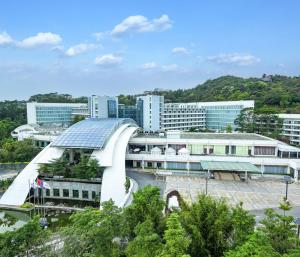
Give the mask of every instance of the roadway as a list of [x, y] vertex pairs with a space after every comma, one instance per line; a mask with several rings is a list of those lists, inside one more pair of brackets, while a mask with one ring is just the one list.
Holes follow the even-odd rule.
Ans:
[[[166, 183], [162, 181], [156, 181], [154, 174], [142, 172], [135, 170], [131, 169], [127, 169], [126, 171], [127, 175], [128, 176], [134, 179], [138, 184], [139, 188], [142, 188], [148, 185], [158, 186], [159, 187], [161, 191], [161, 195], [164, 196], [164, 191], [166, 187]], [[263, 209], [258, 209], [250, 210], [248, 211], [254, 215], [255, 215], [256, 220], [257, 224], [265, 217], [264, 213], [266, 208], [261, 208]], [[300, 217], [300, 205], [295, 205], [291, 210], [286, 212], [286, 215], [290, 215], [296, 218]], [[280, 213], [284, 213], [278, 208], [272, 208], [275, 210], [279, 212]]]

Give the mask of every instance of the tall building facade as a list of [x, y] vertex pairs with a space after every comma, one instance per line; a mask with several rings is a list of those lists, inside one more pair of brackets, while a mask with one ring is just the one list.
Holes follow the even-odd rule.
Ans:
[[130, 118], [134, 120], [137, 120], [137, 109], [136, 105], [129, 105], [119, 104], [118, 107], [118, 117], [121, 118]]
[[68, 126], [72, 124], [74, 116], [79, 113], [84, 116], [87, 116], [88, 114], [87, 104], [81, 103], [48, 103], [29, 102], [27, 105], [27, 124], [36, 124], [44, 126]]
[[213, 131], [224, 131], [229, 124], [234, 130], [237, 126], [233, 123], [243, 109], [248, 108], [254, 108], [255, 100], [247, 100], [245, 101], [231, 101], [209, 102], [202, 102], [196, 103], [200, 106], [205, 109], [206, 117], [206, 128]]
[[249, 100], [247, 101], [233, 101], [211, 102], [178, 103], [166, 103], [164, 106], [164, 110], [162, 124], [162, 128], [165, 130], [188, 130], [192, 128], [201, 130], [206, 129], [214, 131], [224, 131], [229, 124], [234, 130], [236, 126], [235, 126], [234, 122], [235, 120], [243, 109], [248, 108], [254, 108], [254, 101]]
[[137, 122], [145, 131], [152, 132], [160, 131], [162, 128], [162, 117], [164, 106], [164, 98], [163, 96], [151, 95], [145, 95], [147, 96], [143, 96], [137, 97], [137, 101], [136, 103], [138, 115], [137, 116]]
[[282, 135], [288, 139], [290, 143], [291, 144], [296, 145], [300, 145], [300, 114], [278, 114], [279, 118], [283, 119], [283, 122]]
[[88, 102], [89, 114], [91, 118], [117, 118], [118, 116], [118, 97], [104, 96], [98, 96], [94, 95], [88, 98]]
[[206, 116], [205, 109], [197, 103], [168, 103], [164, 105], [164, 111], [162, 115], [162, 130], [188, 130], [192, 128], [200, 130], [205, 130], [205, 122]]

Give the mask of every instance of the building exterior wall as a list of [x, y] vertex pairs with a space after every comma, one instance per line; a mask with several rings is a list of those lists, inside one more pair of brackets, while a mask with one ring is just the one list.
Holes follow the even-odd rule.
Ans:
[[91, 118], [117, 118], [118, 116], [118, 97], [102, 96], [98, 96], [94, 95], [88, 98], [88, 104], [89, 114]]
[[142, 119], [140, 118], [138, 122], [141, 123], [142, 127], [144, 131], [153, 132], [160, 131], [161, 129], [161, 122], [164, 105], [164, 97], [162, 96], [149, 95], [145, 96], [141, 96], [137, 98], [137, 105], [139, 105], [139, 109], [142, 114]]
[[279, 114], [278, 116], [283, 119], [283, 124], [282, 135], [288, 139], [290, 143], [291, 144], [296, 145], [300, 145], [300, 114]]
[[127, 106], [123, 104], [119, 104], [118, 109], [118, 114], [119, 118], [130, 118], [136, 121], [137, 121], [137, 107], [134, 105], [127, 105]]
[[164, 105], [164, 110], [162, 118], [162, 130], [188, 130], [192, 128], [201, 130], [205, 130], [205, 109], [204, 109], [196, 103], [169, 103]]
[[168, 103], [164, 104], [164, 110], [162, 120], [162, 129], [167, 130], [188, 130], [194, 128], [201, 130], [206, 129], [214, 131], [224, 131], [229, 124], [234, 130], [236, 127], [234, 123], [235, 120], [243, 109], [248, 108], [254, 108], [254, 101], [251, 100], [247, 101], [234, 101], [212, 102], [205, 102], [183, 103]]
[[224, 131], [229, 124], [234, 130], [237, 126], [233, 123], [243, 109], [248, 108], [254, 108], [254, 101], [250, 100], [248, 101], [235, 101], [213, 102], [203, 102], [198, 104], [202, 106], [201, 107], [205, 109], [206, 117], [206, 128], [210, 130], [217, 131]]
[[78, 109], [86, 109], [88, 105], [79, 103], [43, 103], [31, 102], [27, 104], [27, 120], [28, 124], [36, 124], [48, 126], [55, 125], [68, 126], [72, 124], [74, 114], [74, 110]]
[[[69, 179], [63, 179], [59, 180], [51, 179], [45, 179], [50, 186], [52, 188], [48, 191], [44, 189], [43, 192], [44, 197], [48, 198], [65, 199], [73, 200], [90, 201], [94, 201], [96, 195], [100, 200], [101, 188], [101, 183], [99, 182], [91, 183], [93, 182], [84, 182], [72, 181]], [[68, 196], [64, 195], [64, 190], [68, 190]], [[57, 192], [59, 192], [59, 195], [56, 195]], [[78, 196], [77, 197], [76, 192], [78, 192]]]
[[[190, 136], [183, 137], [172, 135], [169, 138], [168, 134], [163, 137], [149, 135], [134, 137], [129, 141], [128, 152], [126, 156], [126, 161], [132, 161], [133, 167], [148, 168], [157, 168], [160, 163], [159, 169], [192, 170], [202, 171], [200, 164], [204, 160], [213, 161], [244, 162], [249, 162], [258, 167], [262, 173], [287, 174], [294, 175], [295, 179], [298, 179], [298, 171], [300, 171], [300, 149], [285, 144], [279, 141], [271, 139], [266, 137], [253, 134], [236, 134], [239, 137], [235, 139], [235, 134], [218, 133], [201, 133], [201, 139], [196, 138], [198, 133], [183, 133]], [[134, 148], [139, 147], [144, 150], [138, 153], [130, 150], [132, 145]], [[153, 154], [152, 150], [154, 147], [162, 149], [161, 153]], [[186, 148], [189, 152], [183, 155], [179, 149]], [[174, 149], [174, 154], [169, 154], [170, 147]], [[215, 138], [209, 136], [215, 134]], [[207, 134], [207, 138], [204, 137]]]

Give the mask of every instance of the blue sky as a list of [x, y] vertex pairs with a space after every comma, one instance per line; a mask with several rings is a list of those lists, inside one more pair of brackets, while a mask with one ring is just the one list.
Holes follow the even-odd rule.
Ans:
[[227, 74], [246, 77], [253, 76], [260, 76], [264, 73], [272, 74], [299, 75], [300, 61], [300, 22], [299, 18], [300, 2], [296, 0], [275, 1], [271, 0], [206, 0], [124, 1], [93, 1], [89, 0], [83, 1], [32, 1], [3, 0], [0, 4], [0, 99], [27, 99], [31, 94], [52, 92], [69, 93], [75, 96], [97, 94], [113, 95], [138, 93], [155, 88], [175, 89], [192, 87], [208, 79]]

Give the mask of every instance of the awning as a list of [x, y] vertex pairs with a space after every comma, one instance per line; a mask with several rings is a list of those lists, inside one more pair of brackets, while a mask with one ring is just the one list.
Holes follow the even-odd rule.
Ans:
[[261, 171], [256, 167], [256, 166], [251, 163], [247, 162], [238, 162], [218, 161], [201, 161], [201, 165], [203, 170], [207, 170], [212, 171], [216, 170], [217, 171], [231, 171], [246, 172], [244, 171], [250, 172], [254, 172], [256, 173]]

